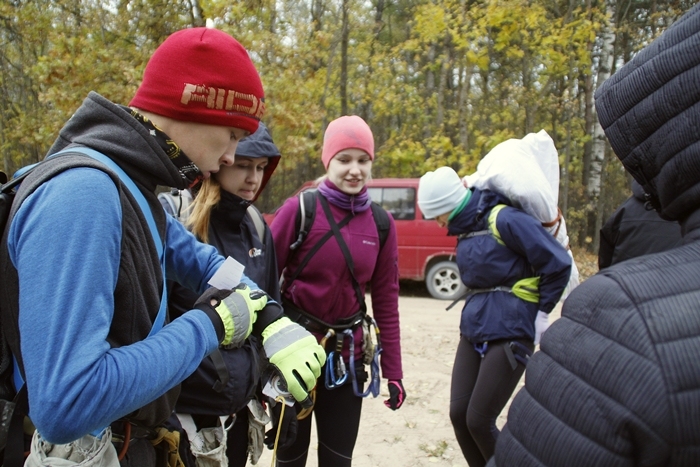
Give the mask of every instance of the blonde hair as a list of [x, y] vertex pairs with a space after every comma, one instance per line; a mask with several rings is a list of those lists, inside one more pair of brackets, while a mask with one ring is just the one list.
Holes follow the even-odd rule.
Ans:
[[211, 211], [219, 202], [221, 198], [221, 185], [212, 177], [204, 180], [199, 191], [190, 206], [190, 213], [185, 224], [195, 236], [203, 242], [208, 243], [208, 236]]

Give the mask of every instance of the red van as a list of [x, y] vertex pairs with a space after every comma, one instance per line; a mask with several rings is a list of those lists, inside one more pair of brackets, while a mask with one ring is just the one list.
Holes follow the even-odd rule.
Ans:
[[[397, 229], [399, 256], [399, 279], [425, 281], [428, 292], [435, 298], [449, 300], [453, 300], [461, 296], [466, 289], [461, 280], [454, 258], [457, 237], [447, 237], [447, 228], [442, 228], [433, 220], [425, 220], [417, 204], [418, 178], [386, 178], [370, 180], [367, 184], [370, 197], [393, 215]], [[317, 182], [305, 182], [296, 193], [315, 188]], [[269, 224], [274, 217], [274, 213], [263, 215]]]

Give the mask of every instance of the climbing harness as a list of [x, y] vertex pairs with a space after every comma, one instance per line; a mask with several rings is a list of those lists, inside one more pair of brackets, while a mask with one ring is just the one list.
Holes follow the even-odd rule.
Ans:
[[[379, 357], [382, 351], [379, 329], [375, 320], [369, 316], [364, 316], [369, 328], [374, 327], [376, 342], [372, 342], [371, 334], [363, 330], [363, 363], [367, 363], [370, 367], [368, 388], [364, 391], [360, 391], [355, 364], [355, 338], [353, 329], [346, 329], [339, 333], [330, 329], [322, 341], [322, 346], [328, 337], [336, 335], [336, 347], [329, 355], [327, 359], [325, 374], [325, 385], [327, 389], [331, 390], [344, 385], [349, 377], [353, 386], [353, 391], [356, 396], [365, 398], [370, 395], [377, 397], [380, 390], [380, 374]], [[349, 361], [347, 367], [342, 356], [342, 351], [346, 338], [349, 343]], [[368, 341], [372, 344], [369, 347], [364, 343]]]
[[[517, 341], [509, 341], [504, 347], [505, 352], [509, 363], [513, 370], [517, 369], [517, 364], [520, 363], [525, 367], [533, 353], [529, 348]], [[481, 358], [483, 359], [489, 347], [489, 341], [485, 341], [480, 343], [474, 343], [473, 346], [476, 352], [480, 354]]]
[[473, 346], [476, 352], [477, 351], [480, 355], [482, 359], [483, 359], [485, 355], [488, 348], [488, 341], [484, 341], [486, 342], [478, 343], [474, 343]]

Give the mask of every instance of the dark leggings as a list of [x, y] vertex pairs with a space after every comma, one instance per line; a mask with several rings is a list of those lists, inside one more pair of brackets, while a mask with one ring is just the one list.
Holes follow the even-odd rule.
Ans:
[[[496, 440], [500, 432], [496, 425], [497, 418], [508, 401], [526, 368], [520, 362], [514, 371], [506, 353], [505, 346], [511, 341], [494, 341], [489, 343], [483, 358], [466, 338], [461, 337], [457, 350], [452, 375], [450, 402], [450, 417], [458, 443], [467, 462], [470, 467], [483, 467], [494, 453]], [[518, 339], [516, 341], [533, 351], [533, 341]]]
[[248, 433], [249, 421], [248, 417], [249, 411], [247, 406], [236, 414], [236, 419], [234, 424], [229, 430], [227, 434], [227, 446], [226, 453], [230, 467], [243, 467], [246, 465], [248, 456], [248, 444], [249, 440]]
[[[346, 384], [338, 388], [330, 390], [325, 388], [322, 375], [317, 384], [316, 391], [315, 405], [312, 413], [316, 419], [318, 443], [318, 467], [348, 467], [352, 465], [352, 456], [358, 433], [363, 399], [355, 395], [351, 384]], [[277, 467], [305, 467], [310, 442], [311, 428], [311, 414], [304, 419], [298, 422], [298, 430], [295, 443], [291, 447], [277, 452]]]

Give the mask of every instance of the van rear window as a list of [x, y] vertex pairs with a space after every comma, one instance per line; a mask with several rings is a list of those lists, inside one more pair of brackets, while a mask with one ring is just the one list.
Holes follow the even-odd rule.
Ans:
[[386, 210], [392, 214], [394, 220], [414, 220], [416, 212], [415, 208], [416, 190], [413, 188], [392, 188], [368, 187], [369, 194], [372, 200], [380, 205]]

